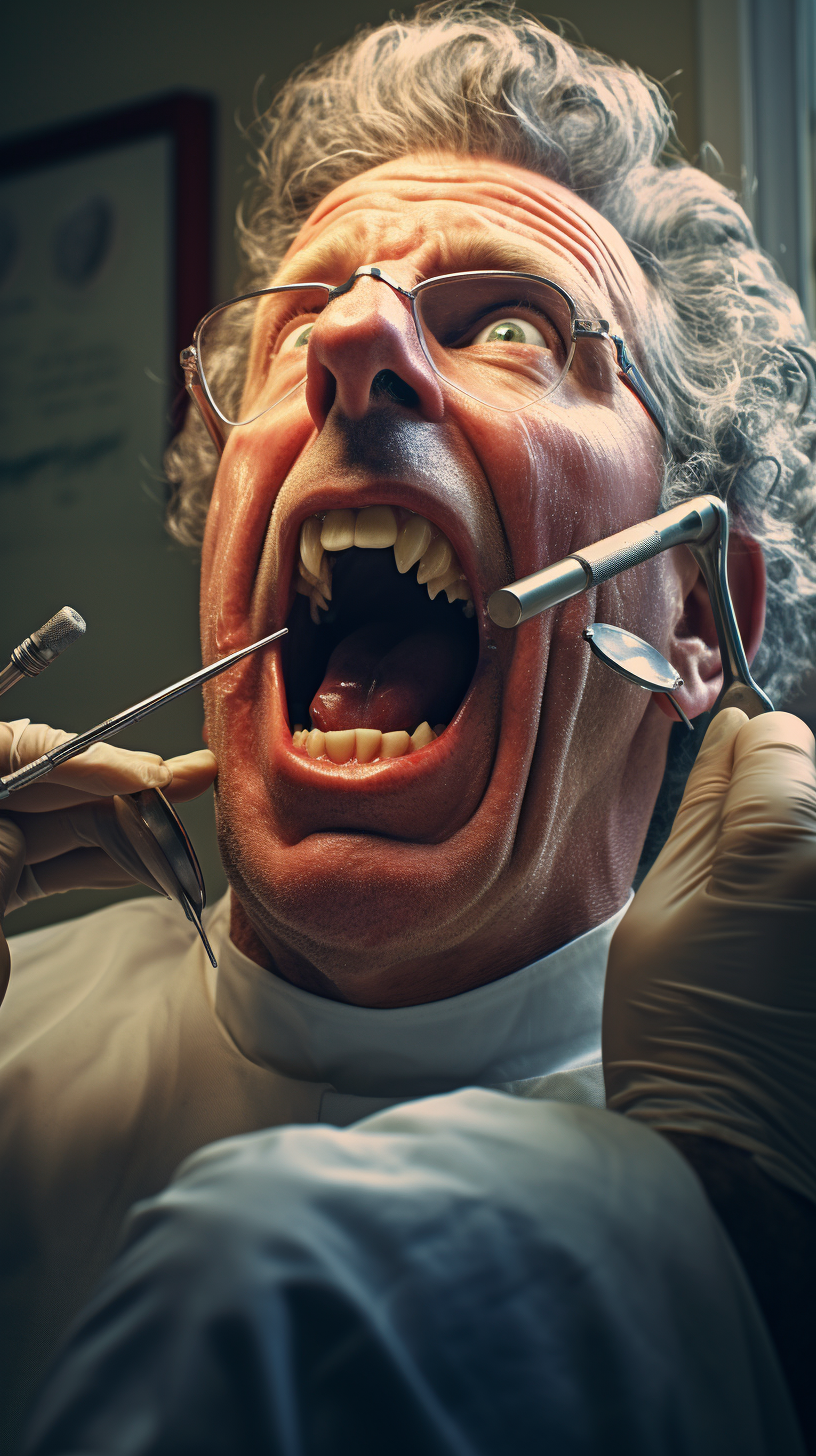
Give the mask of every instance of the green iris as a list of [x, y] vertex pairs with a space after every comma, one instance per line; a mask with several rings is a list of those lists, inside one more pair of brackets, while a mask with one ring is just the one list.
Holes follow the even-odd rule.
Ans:
[[527, 341], [523, 325], [518, 322], [510, 320], [506, 320], [497, 323], [489, 332], [486, 342], [498, 341], [503, 342], [523, 343]]

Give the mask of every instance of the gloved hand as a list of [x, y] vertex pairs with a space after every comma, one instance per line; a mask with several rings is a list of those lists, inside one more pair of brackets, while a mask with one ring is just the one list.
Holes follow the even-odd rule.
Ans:
[[718, 1139], [749, 1151], [764, 1172], [816, 1202], [816, 775], [813, 734], [798, 718], [786, 713], [764, 714], [749, 721], [741, 711], [729, 708], [714, 718], [691, 774], [671, 835], [612, 939], [604, 1005], [603, 1058], [608, 1106], [666, 1132], [683, 1131]]
[[[139, 882], [162, 892], [119, 827], [111, 796], [160, 787], [171, 801], [183, 801], [200, 795], [215, 778], [216, 762], [210, 750], [201, 750], [163, 762], [159, 755], [99, 743], [1, 804], [0, 811], [0, 917], [39, 897], [76, 888], [114, 887]], [[0, 724], [0, 775], [26, 765], [71, 736], [66, 732], [24, 720]], [[0, 1002], [8, 982], [10, 953], [0, 931]]]

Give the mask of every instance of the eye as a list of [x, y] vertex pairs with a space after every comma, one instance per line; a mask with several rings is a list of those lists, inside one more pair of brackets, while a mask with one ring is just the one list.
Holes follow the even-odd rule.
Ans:
[[502, 343], [534, 345], [540, 347], [549, 347], [542, 333], [526, 319], [509, 317], [495, 321], [480, 331], [472, 340], [472, 344]]
[[284, 354], [307, 346], [314, 324], [314, 320], [304, 324], [298, 322], [288, 332], [276, 351], [278, 355]]

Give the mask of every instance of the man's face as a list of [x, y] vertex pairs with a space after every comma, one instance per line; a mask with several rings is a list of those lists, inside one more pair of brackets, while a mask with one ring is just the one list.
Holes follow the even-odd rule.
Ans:
[[[442, 383], [425, 362], [406, 303], [382, 282], [364, 277], [317, 316], [308, 344], [306, 386], [253, 423], [233, 429], [220, 466], [207, 527], [201, 587], [205, 661], [288, 623], [289, 638], [207, 686], [208, 737], [218, 759], [218, 835], [234, 894], [232, 937], [249, 953], [303, 986], [364, 1004], [393, 1005], [436, 999], [505, 974], [602, 920], [624, 901], [663, 770], [669, 724], [647, 694], [613, 676], [593, 659], [580, 633], [594, 619], [620, 623], [665, 650], [683, 604], [679, 568], [664, 556], [509, 632], [491, 624], [485, 605], [494, 589], [657, 511], [662, 467], [661, 436], [620, 378], [609, 342], [580, 341], [568, 376], [556, 394], [520, 413], [499, 413]], [[621, 237], [575, 194], [537, 175], [498, 161], [416, 156], [366, 172], [324, 198], [292, 246], [275, 281], [344, 282], [361, 264], [375, 264], [407, 288], [422, 278], [474, 268], [508, 268], [546, 275], [573, 295], [581, 316], [608, 319], [637, 352], [637, 321], [649, 307], [646, 283]], [[413, 569], [399, 576], [392, 548], [336, 553], [331, 622], [313, 626], [305, 598], [295, 594], [301, 526], [310, 517], [389, 505], [402, 525], [413, 512], [448, 539], [472, 593], [476, 614], [468, 621], [461, 601], [429, 600]], [[335, 728], [396, 728], [389, 713], [447, 725], [434, 741], [398, 758], [336, 764], [293, 745], [289, 705], [313, 698], [315, 715]]]

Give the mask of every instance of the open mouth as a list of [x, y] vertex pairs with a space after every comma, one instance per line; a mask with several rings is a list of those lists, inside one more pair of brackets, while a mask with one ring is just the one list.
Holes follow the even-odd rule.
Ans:
[[305, 756], [341, 764], [396, 758], [421, 750], [442, 733], [458, 711], [474, 675], [480, 651], [471, 591], [448, 538], [425, 518], [397, 507], [377, 505], [358, 510], [344, 509], [309, 516], [301, 525], [294, 601], [281, 654], [293, 748]]

